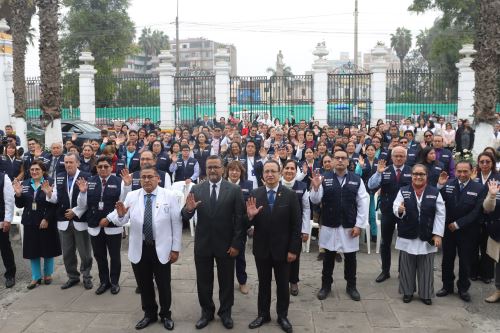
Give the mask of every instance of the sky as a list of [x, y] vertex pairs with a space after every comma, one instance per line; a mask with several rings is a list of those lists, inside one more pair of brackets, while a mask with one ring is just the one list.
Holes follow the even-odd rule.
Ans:
[[[303, 74], [310, 69], [315, 58], [312, 54], [317, 42], [325, 42], [329, 53], [326, 59], [338, 59], [340, 52], [349, 52], [352, 58], [354, 51], [354, 0], [254, 0], [250, 1], [232, 0], [179, 0], [180, 39], [195, 37], [202, 37], [222, 43], [235, 45], [237, 50], [237, 61], [238, 75], [266, 75], [267, 67], [274, 67], [279, 49], [283, 53], [285, 65], [290, 66], [294, 74]], [[413, 0], [359, 0], [358, 31], [358, 48], [361, 53], [368, 53], [379, 40], [390, 46], [390, 34], [395, 32], [396, 28], [403, 26], [411, 31], [414, 38], [421, 30], [431, 27], [440, 12], [432, 11], [417, 15], [406, 10]], [[164, 31], [171, 39], [175, 39], [176, 0], [130, 0], [129, 14], [136, 27], [137, 36], [144, 27]], [[38, 51], [36, 47], [29, 47], [27, 57], [26, 76], [39, 76], [38, 61]], [[32, 24], [36, 28], [39, 20], [35, 17]]]

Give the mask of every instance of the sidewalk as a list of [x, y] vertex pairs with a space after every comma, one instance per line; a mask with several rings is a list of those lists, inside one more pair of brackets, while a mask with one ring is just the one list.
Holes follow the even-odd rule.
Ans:
[[[345, 282], [343, 278], [343, 264], [338, 264], [334, 272], [335, 285], [332, 296], [323, 301], [317, 300], [316, 295], [321, 283], [321, 263], [316, 260], [317, 252], [303, 253], [301, 259], [301, 279], [299, 296], [291, 298], [289, 318], [294, 327], [294, 332], [347, 332], [351, 333], [366, 332], [454, 332], [498, 332], [500, 328], [500, 304], [487, 304], [482, 300], [494, 290], [493, 284], [486, 285], [481, 282], [473, 282], [471, 290], [473, 302], [469, 304], [464, 303], [455, 295], [433, 300], [433, 306], [425, 306], [416, 296], [411, 304], [404, 304], [398, 292], [397, 265], [397, 255], [394, 251], [392, 278], [381, 284], [373, 282], [379, 272], [380, 262], [379, 256], [373, 252], [370, 256], [363, 245], [358, 255], [358, 289], [362, 298], [361, 303], [350, 300], [345, 292]], [[135, 282], [130, 263], [126, 257], [127, 241], [122, 244], [121, 292], [117, 295], [112, 295], [108, 292], [98, 297], [94, 292], [98, 284], [96, 264], [93, 268], [94, 290], [86, 291], [81, 284], [64, 291], [59, 286], [67, 280], [60, 256], [56, 261], [56, 271], [53, 284], [48, 286], [42, 285], [29, 292], [26, 288], [29, 278], [18, 279], [14, 290], [0, 290], [0, 332], [10, 333], [21, 332], [92, 332], [99, 333], [138, 332], [133, 328], [142, 315], [139, 296], [135, 294]], [[179, 262], [172, 266], [172, 287], [173, 293], [172, 316], [175, 323], [175, 332], [197, 332], [194, 326], [200, 314], [196, 291], [196, 280], [193, 256], [193, 240], [187, 232], [183, 235], [183, 248]], [[257, 330], [248, 330], [247, 325], [257, 315], [257, 282], [255, 266], [250, 245], [247, 243], [247, 265], [248, 279], [251, 289], [249, 295], [240, 294], [235, 284], [235, 303], [233, 308], [234, 332], [282, 332], [276, 322], [274, 288], [271, 313], [273, 321]], [[225, 332], [224, 328], [218, 318], [206, 328], [198, 332]], [[441, 257], [437, 255], [435, 289], [440, 289], [440, 265]], [[157, 322], [142, 331], [150, 333], [167, 331]], [[214, 299], [217, 306], [217, 289], [215, 285]]]

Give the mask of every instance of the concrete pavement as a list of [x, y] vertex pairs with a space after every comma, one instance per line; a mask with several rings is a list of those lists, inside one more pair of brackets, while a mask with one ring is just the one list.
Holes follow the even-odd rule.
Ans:
[[[392, 278], [381, 284], [373, 282], [379, 272], [380, 258], [373, 250], [371, 255], [366, 254], [364, 244], [358, 256], [358, 289], [362, 298], [361, 302], [351, 301], [345, 291], [345, 282], [343, 278], [343, 264], [337, 264], [334, 273], [334, 287], [332, 296], [323, 301], [317, 300], [316, 295], [321, 283], [321, 263], [316, 260], [317, 252], [312, 244], [310, 253], [303, 253], [301, 257], [301, 279], [299, 296], [291, 298], [289, 318], [294, 326], [294, 332], [406, 332], [500, 332], [500, 304], [487, 304], [482, 300], [494, 290], [495, 286], [473, 281], [471, 291], [473, 302], [466, 304], [455, 295], [442, 298], [435, 298], [433, 306], [425, 306], [416, 296], [411, 304], [404, 304], [398, 292], [397, 265], [397, 255], [394, 251]], [[0, 333], [31, 332], [62, 332], [66, 333], [81, 332], [136, 332], [134, 325], [143, 317], [139, 296], [135, 294], [135, 280], [126, 254], [127, 242], [122, 243], [122, 257], [121, 292], [117, 295], [112, 295], [108, 292], [100, 296], [94, 294], [97, 283], [97, 266], [93, 266], [94, 290], [86, 291], [81, 284], [67, 290], [61, 290], [60, 285], [67, 281], [61, 257], [57, 258], [53, 284], [48, 286], [42, 285], [29, 292], [26, 288], [30, 278], [26, 275], [27, 260], [16, 258], [18, 265], [25, 273], [18, 275], [17, 284], [12, 290], [0, 289]], [[193, 256], [193, 238], [185, 232], [183, 238], [183, 249], [179, 262], [172, 266], [172, 282], [173, 296], [172, 313], [176, 332], [196, 332], [194, 325], [200, 314], [196, 291], [196, 280]], [[257, 310], [257, 278], [250, 243], [247, 247], [247, 268], [250, 291], [249, 295], [240, 294], [235, 283], [235, 303], [233, 308], [234, 332], [246, 332], [248, 323], [255, 318]], [[276, 322], [274, 289], [273, 287], [272, 322], [260, 328], [259, 332], [282, 332]], [[224, 332], [224, 328], [218, 318], [201, 332]], [[439, 254], [436, 258], [435, 287], [436, 291], [441, 288], [440, 258]], [[146, 328], [144, 332], [166, 332], [158, 322]], [[20, 245], [15, 243], [13, 248], [19, 256]], [[217, 306], [217, 284], [214, 289], [214, 300]]]

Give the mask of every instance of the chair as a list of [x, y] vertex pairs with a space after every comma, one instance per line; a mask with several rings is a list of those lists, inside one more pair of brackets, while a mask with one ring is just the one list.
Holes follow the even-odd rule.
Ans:
[[11, 224], [15, 225], [19, 225], [19, 230], [21, 242], [21, 244], [23, 244], [24, 228], [23, 224], [21, 222], [22, 220], [23, 208], [19, 208], [15, 207], [14, 210], [13, 220]]
[[[191, 190], [191, 188], [195, 185], [192, 183], [186, 185], [185, 181], [179, 181], [173, 183], [171, 189], [176, 195], [178, 197], [180, 206], [182, 207], [185, 205], [186, 199]], [[194, 237], [195, 233], [195, 227], [197, 223], [197, 214], [196, 211], [190, 221], [190, 228], [191, 236]]]
[[[381, 214], [380, 210], [376, 210], [375, 214], [376, 218], [377, 233], [376, 246], [376, 253], [378, 254], [380, 253], [381, 235]], [[378, 202], [379, 194], [379, 192], [378, 192], [374, 194], [374, 199], [376, 203]]]
[[368, 222], [365, 227], [365, 228], [361, 230], [361, 235], [360, 239], [363, 239], [364, 234], [366, 237], [367, 253], [370, 254], [371, 254], [371, 235], [369, 222]]
[[311, 239], [312, 229], [315, 228], [319, 229], [319, 224], [314, 222], [315, 221], [311, 220], [310, 223], [309, 237], [307, 241], [302, 243], [302, 252], [309, 253], [310, 251], [310, 245]]

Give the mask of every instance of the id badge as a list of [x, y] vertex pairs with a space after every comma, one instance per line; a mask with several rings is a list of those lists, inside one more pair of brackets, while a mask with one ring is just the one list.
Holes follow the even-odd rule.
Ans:
[[102, 211], [104, 208], [104, 202], [100, 201], [98, 204], [98, 210]]
[[251, 171], [252, 176], [256, 177], [255, 176], [255, 171], [253, 168]]
[[37, 203], [36, 202], [32, 202], [32, 210], [35, 211], [37, 210]]

